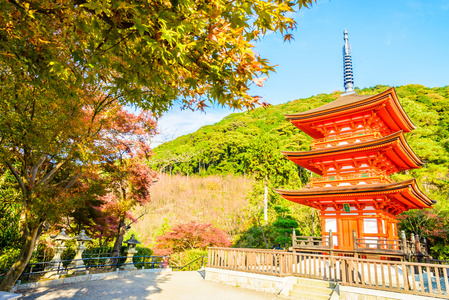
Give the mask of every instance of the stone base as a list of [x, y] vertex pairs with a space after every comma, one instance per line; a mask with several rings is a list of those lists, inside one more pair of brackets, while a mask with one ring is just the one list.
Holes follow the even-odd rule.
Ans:
[[152, 273], [156, 273], [163, 274], [172, 272], [171, 267], [166, 269], [148, 269], [133, 271], [114, 272], [93, 274], [83, 275], [77, 276], [44, 281], [21, 284], [15, 286], [15, 290], [22, 290], [33, 289], [42, 287], [46, 287], [55, 286], [63, 284], [69, 284], [81, 282], [101, 280], [106, 280], [136, 276], [143, 274]]
[[128, 271], [134, 271], [138, 269], [133, 265], [135, 264], [128, 264], [119, 268], [121, 269], [119, 270]]
[[69, 274], [82, 274], [87, 272], [87, 270], [84, 264], [84, 263], [80, 264], [71, 264], [66, 268], [70, 269], [66, 272]]

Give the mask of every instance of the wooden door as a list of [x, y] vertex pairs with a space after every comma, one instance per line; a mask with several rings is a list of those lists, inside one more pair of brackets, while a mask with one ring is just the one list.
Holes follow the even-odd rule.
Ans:
[[353, 230], [356, 230], [357, 237], [358, 235], [358, 223], [357, 219], [341, 219], [341, 233], [340, 235], [341, 239], [339, 242], [339, 249], [349, 250], [353, 250]]

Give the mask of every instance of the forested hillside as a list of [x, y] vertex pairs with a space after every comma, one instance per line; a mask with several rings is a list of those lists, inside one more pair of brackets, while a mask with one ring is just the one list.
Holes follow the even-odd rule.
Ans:
[[[284, 114], [294, 113], [318, 107], [339, 97], [340, 91], [329, 94], [321, 94], [305, 99], [300, 99], [283, 104], [240, 113], [233, 113], [214, 125], [204, 126], [194, 133], [180, 137], [171, 142], [165, 143], [154, 149], [155, 156], [152, 160], [153, 168], [166, 173], [188, 175], [213, 175], [238, 174], [253, 176], [257, 181], [249, 197], [259, 206], [263, 192], [262, 181], [266, 175], [269, 187], [301, 188], [312, 174], [287, 160], [280, 154], [280, 150], [308, 150], [312, 139], [292, 125], [284, 118]], [[412, 120], [419, 127], [405, 136], [413, 149], [427, 163], [423, 168], [395, 174], [392, 179], [399, 181], [414, 177], [423, 191], [438, 202], [433, 209], [426, 212], [410, 212], [401, 217], [401, 227], [407, 231], [427, 235], [433, 242], [434, 247], [440, 257], [449, 257], [449, 247], [444, 246], [447, 240], [447, 232], [445, 228], [448, 223], [449, 209], [449, 86], [437, 88], [429, 88], [419, 85], [396, 86], [396, 92], [403, 107]], [[312, 211], [304, 215], [304, 209], [299, 213], [294, 207], [270, 191], [270, 204], [272, 215], [271, 223], [275, 221], [276, 215], [274, 208], [278, 206], [286, 207], [297, 220], [301, 216], [310, 219]], [[376, 86], [371, 88], [355, 89], [359, 95], [373, 95], [385, 91], [390, 86]], [[313, 230], [311, 222], [309, 227], [300, 229], [305, 233], [309, 233]], [[298, 222], [306, 224], [303, 219]], [[320, 227], [316, 224], [316, 231]]]
[[[202, 127], [198, 131], [178, 138], [173, 141], [165, 143], [154, 149], [155, 156], [152, 160], [153, 167], [162, 172], [184, 174], [201, 174], [205, 175], [233, 173], [243, 174], [256, 172], [260, 169], [254, 164], [265, 165], [261, 160], [261, 153], [270, 163], [269, 168], [284, 168], [282, 175], [293, 176], [288, 171], [296, 166], [281, 156], [278, 150], [308, 150], [311, 138], [293, 126], [284, 118], [284, 114], [293, 113], [308, 110], [323, 105], [339, 97], [339, 91], [332, 94], [322, 94], [305, 99], [301, 99], [266, 108], [259, 108], [252, 111], [231, 114], [216, 124]], [[441, 187], [446, 184], [445, 179], [449, 164], [449, 86], [438, 88], [429, 88], [418, 85], [396, 86], [396, 91], [403, 107], [418, 128], [406, 136], [408, 141], [416, 153], [427, 162], [426, 168], [410, 172], [421, 181]], [[362, 95], [373, 95], [388, 89], [388, 86], [376, 86], [356, 91]], [[298, 170], [304, 182], [308, 174], [302, 170]]]

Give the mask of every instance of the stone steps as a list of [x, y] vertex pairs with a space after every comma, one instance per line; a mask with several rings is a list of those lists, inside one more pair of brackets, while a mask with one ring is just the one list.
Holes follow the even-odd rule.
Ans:
[[310, 300], [329, 300], [335, 288], [336, 283], [326, 281], [318, 280], [303, 278], [297, 278], [297, 283], [293, 285], [293, 289], [289, 293], [291, 298]]

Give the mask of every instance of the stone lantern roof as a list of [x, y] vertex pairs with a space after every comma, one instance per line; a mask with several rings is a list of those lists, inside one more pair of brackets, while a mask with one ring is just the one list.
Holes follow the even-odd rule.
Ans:
[[75, 240], [80, 241], [90, 241], [93, 239], [89, 237], [85, 234], [85, 230], [83, 229], [78, 236], [74, 237]]
[[136, 245], [142, 243], [136, 239], [134, 234], [132, 234], [131, 238], [128, 240], [124, 242], [127, 243], [129, 245]]
[[66, 234], [65, 229], [62, 229], [60, 233], [55, 236], [51, 236], [49, 237], [57, 241], [71, 240], [72, 238]]

